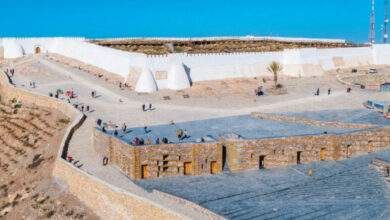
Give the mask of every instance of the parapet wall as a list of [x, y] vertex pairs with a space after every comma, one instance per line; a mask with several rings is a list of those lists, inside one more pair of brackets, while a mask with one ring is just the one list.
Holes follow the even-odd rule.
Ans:
[[69, 126], [60, 146], [54, 168], [52, 172], [53, 177], [63, 180], [68, 186], [71, 192], [94, 211], [97, 214], [104, 219], [184, 219], [186, 218], [148, 199], [130, 193], [107, 183], [75, 167], [61, 158], [68, 138], [75, 127], [79, 126], [79, 122], [83, 119], [83, 115], [73, 107], [57, 99], [47, 97], [20, 89], [14, 88], [9, 82], [5, 73], [0, 70], [0, 93], [2, 98], [9, 99], [15, 98], [23, 103], [33, 103], [39, 106], [51, 108], [55, 110], [60, 111], [72, 119], [72, 124]]

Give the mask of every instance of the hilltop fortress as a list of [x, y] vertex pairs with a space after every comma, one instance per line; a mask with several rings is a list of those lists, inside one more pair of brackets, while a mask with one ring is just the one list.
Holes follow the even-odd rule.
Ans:
[[270, 76], [266, 66], [273, 61], [279, 62], [284, 66], [282, 75], [297, 77], [320, 76], [329, 71], [376, 65], [380, 66], [390, 64], [390, 45], [381, 45], [350, 47], [345, 47], [345, 40], [285, 38], [259, 38], [253, 37], [231, 38], [218, 38], [172, 39], [166, 38], [148, 39], [158, 41], [164, 40], [185, 41], [229, 40], [252, 41], [270, 41], [312, 45], [314, 48], [316, 44], [329, 45], [340, 48], [321, 49], [315, 48], [285, 49], [273, 52], [261, 52], [197, 53], [172, 53], [161, 55], [148, 55], [144, 53], [127, 52], [87, 42], [85, 38], [4, 38], [0, 39], [0, 59], [16, 58], [35, 53], [53, 53], [75, 59], [90, 65], [95, 66], [115, 75], [118, 79], [132, 87], [138, 92], [154, 92], [160, 89], [169, 89], [178, 90], [189, 88], [192, 82], [244, 77]]

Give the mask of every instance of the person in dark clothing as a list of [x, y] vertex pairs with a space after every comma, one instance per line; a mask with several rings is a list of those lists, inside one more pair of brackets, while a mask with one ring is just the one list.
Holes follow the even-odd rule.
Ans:
[[156, 142], [156, 145], [160, 144], [160, 142], [159, 138], [157, 138], [155, 144]]
[[105, 127], [103, 126], [102, 130], [105, 134], [106, 130]]
[[116, 129], [115, 128], [114, 135], [117, 136], [118, 134], [118, 133]]
[[81, 111], [84, 112], [84, 105], [81, 106]]
[[122, 127], [123, 133], [126, 134], [126, 131], [127, 127], [125, 123], [124, 123]]
[[144, 126], [144, 132], [147, 133], [147, 126]]
[[145, 104], [142, 105], [142, 110], [145, 111]]
[[89, 111], [90, 109], [89, 105], [86, 106], [86, 111]]
[[152, 110], [152, 104], [149, 104], [149, 110]]
[[317, 88], [316, 95], [319, 96], [320, 94], [320, 90], [321, 89]]
[[328, 90], [328, 95], [330, 95], [331, 91], [330, 87]]

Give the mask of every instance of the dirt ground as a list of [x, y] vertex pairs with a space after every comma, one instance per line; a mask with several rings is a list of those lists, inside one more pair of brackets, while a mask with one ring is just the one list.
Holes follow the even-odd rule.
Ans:
[[48, 218], [55, 219], [99, 219], [94, 213], [68, 191], [67, 185], [60, 180], [51, 177], [54, 162], [58, 152], [58, 148], [67, 127], [70, 122], [68, 118], [61, 114], [50, 109], [42, 108], [24, 103], [19, 103], [15, 100], [5, 100], [3, 96], [0, 105], [0, 219], [44, 219]]

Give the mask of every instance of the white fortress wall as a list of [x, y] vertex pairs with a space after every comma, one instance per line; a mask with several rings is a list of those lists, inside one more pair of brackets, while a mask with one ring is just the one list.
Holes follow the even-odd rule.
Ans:
[[131, 53], [100, 46], [82, 41], [75, 41], [71, 39], [63, 38], [57, 38], [53, 43], [49, 51], [50, 52], [56, 53], [79, 60], [83, 62], [103, 69], [109, 72], [115, 73], [121, 75], [125, 80], [129, 73], [129, 67], [132, 66], [142, 67], [145, 66], [145, 61], [146, 55], [138, 53]]
[[[16, 58], [25, 55], [35, 53], [35, 48], [40, 47], [42, 53], [50, 52], [73, 58], [121, 76], [135, 87], [144, 67], [151, 72], [159, 89], [174, 87], [167, 77], [174, 66], [179, 64], [184, 66], [184, 70], [192, 82], [244, 77], [272, 76], [267, 69], [268, 64], [276, 60], [284, 66], [282, 74], [298, 77], [323, 75], [325, 71], [359, 67], [378, 64], [379, 65], [390, 64], [390, 45], [375, 45], [371, 47], [325, 49], [308, 48], [302, 49], [287, 49], [281, 52], [264, 52], [201, 54], [191, 54], [181, 53], [165, 55], [149, 55], [138, 53], [132, 53], [100, 46], [85, 42], [85, 38], [0, 38], [0, 44], [4, 49], [4, 58]], [[161, 72], [166, 73], [165, 78], [161, 76]]]
[[390, 65], [390, 44], [378, 44], [373, 46], [374, 56], [375, 63], [378, 65]]

